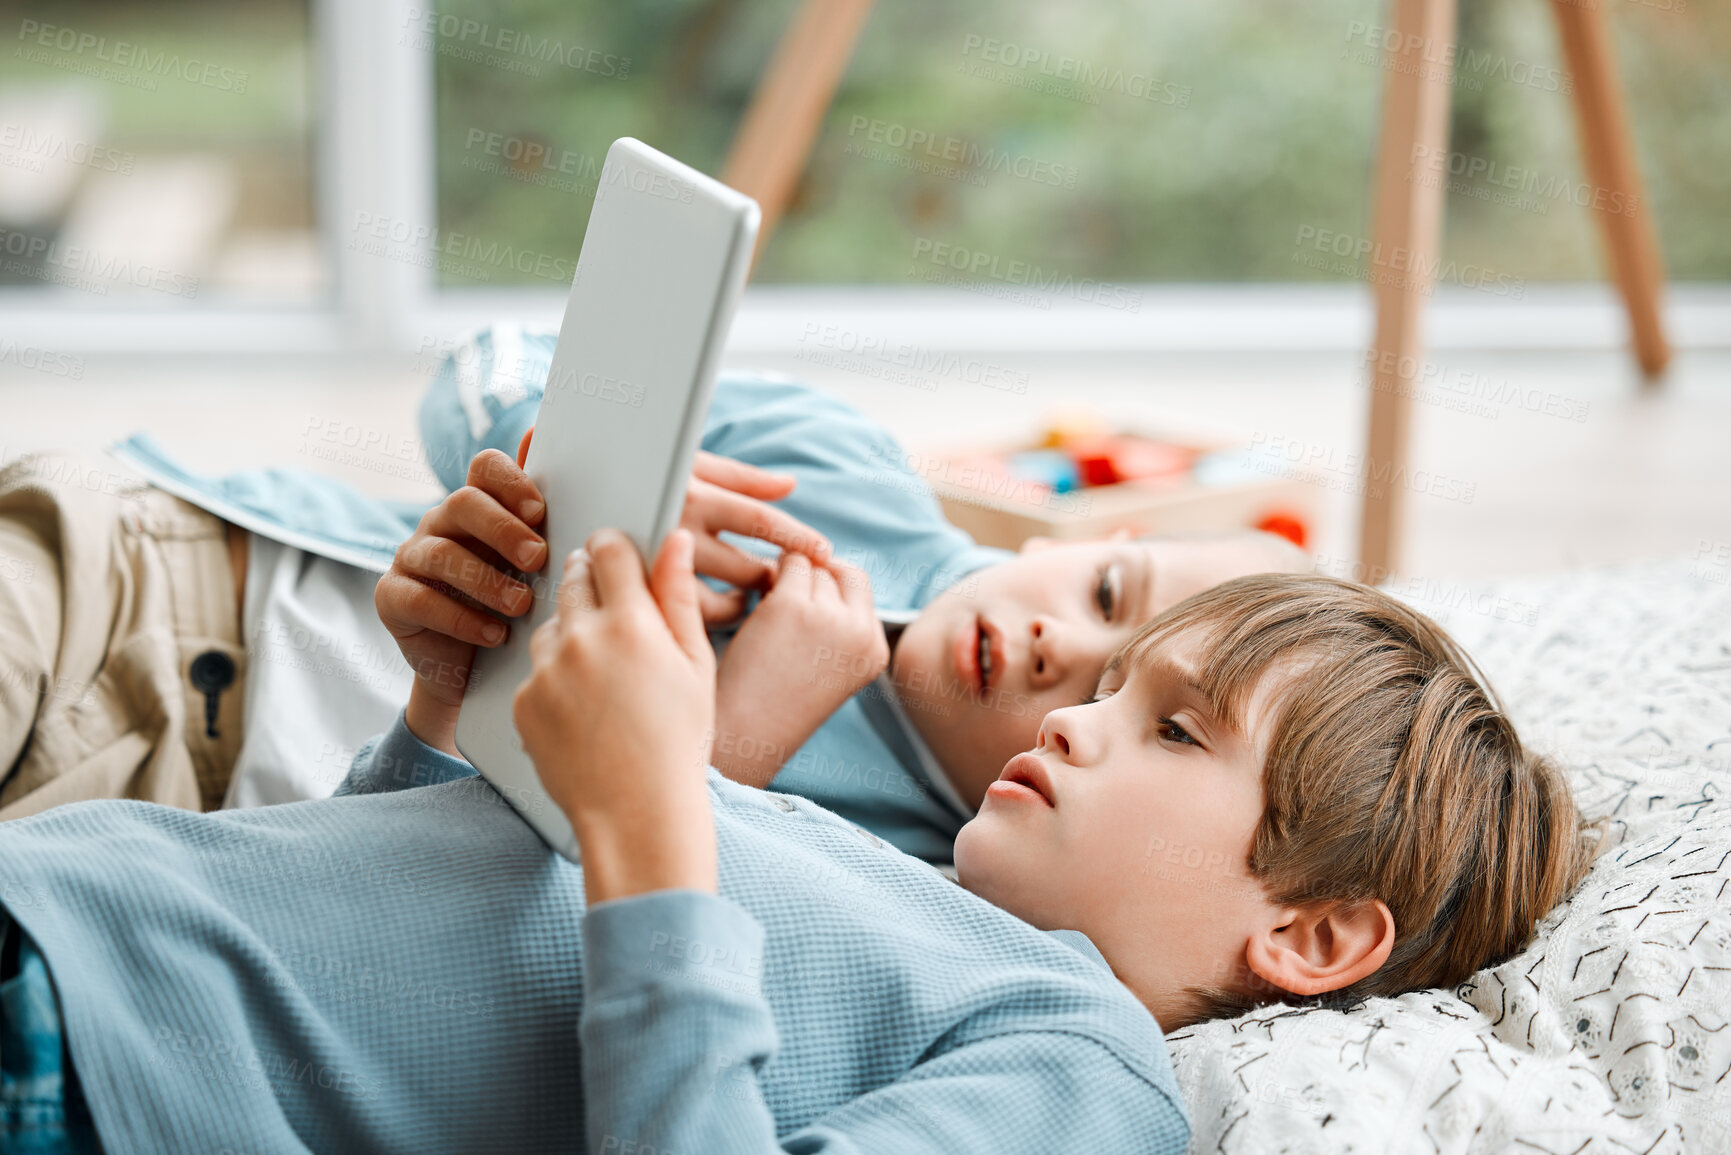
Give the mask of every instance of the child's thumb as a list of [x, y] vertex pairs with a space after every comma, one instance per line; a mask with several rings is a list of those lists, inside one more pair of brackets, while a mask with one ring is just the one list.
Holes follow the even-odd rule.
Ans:
[[669, 630], [686, 655], [694, 660], [711, 652], [703, 623], [696, 576], [693, 569], [695, 546], [691, 533], [683, 528], [676, 528], [666, 538], [656, 559], [650, 577], [650, 588]]

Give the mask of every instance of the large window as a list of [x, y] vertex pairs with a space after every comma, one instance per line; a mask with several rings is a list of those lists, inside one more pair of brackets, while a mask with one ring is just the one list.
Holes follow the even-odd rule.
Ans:
[[145, 309], [188, 307], [213, 301], [298, 305], [320, 300], [331, 287], [331, 274], [315, 211], [309, 14], [306, 0], [103, 2], [95, 0], [0, 2], [0, 32], [6, 40], [0, 72], [0, 284], [72, 303]]
[[[923, 283], [952, 279], [959, 249], [984, 280], [1018, 261], [1114, 281], [1343, 281], [1355, 274], [1335, 253], [1369, 231], [1367, 203], [1381, 83], [1381, 4], [1370, 1], [1102, 0], [1086, 3], [881, 0], [825, 124], [797, 199], [755, 274], [759, 281]], [[437, 57], [437, 166], [440, 227], [533, 252], [572, 254], [579, 245], [601, 156], [614, 136], [632, 134], [717, 173], [742, 109], [794, 6], [789, 0], [696, 0], [626, 5], [593, 0], [441, 0], [422, 37]], [[1592, 213], [1626, 211], [1583, 178], [1570, 93], [1548, 2], [1462, 0], [1450, 153], [1421, 159], [1424, 173], [1448, 187], [1445, 260], [1476, 271], [1473, 286], [1505, 294], [1529, 281], [1597, 279], [1602, 269]], [[1599, 0], [1607, 5], [1631, 105], [1642, 165], [1672, 278], [1721, 281], [1731, 275], [1731, 233], [1722, 226], [1731, 195], [1731, 8], [1689, 0]], [[443, 284], [534, 283], [537, 275], [499, 264], [442, 269]]]
[[[555, 319], [609, 142], [631, 134], [715, 175], [798, 0], [0, 0], [0, 317], [73, 347], [401, 348], [502, 313]], [[789, 295], [815, 285], [931, 288], [917, 312], [996, 317], [970, 334], [986, 344], [1019, 334], [1071, 348], [1166, 337], [1212, 341], [1279, 326], [1298, 294], [1261, 298], [1261, 322], [1171, 320], [1175, 311], [1032, 313], [990, 299], [1024, 299], [1019, 282], [1088, 284], [1087, 300], [1121, 310], [1142, 283], [1334, 286], [1327, 342], [1362, 341], [1353, 251], [1370, 232], [1368, 204], [1382, 75], [1380, 0], [1078, 0], [879, 0], [819, 133], [805, 174], [754, 274], [754, 284], [789, 288], [748, 298], [739, 330], [781, 342]], [[1594, 214], [1628, 210], [1585, 181], [1549, 0], [1462, 0], [1451, 149], [1423, 160], [1421, 177], [1447, 186], [1443, 290], [1497, 318], [1512, 288], [1603, 279]], [[1731, 6], [1694, 0], [1581, 0], [1606, 6], [1628, 95], [1643, 174], [1671, 281], [1731, 281]], [[1471, 294], [1447, 284], [1451, 267], [1475, 269]], [[1178, 307], [1206, 309], [1216, 297], [1184, 290]], [[1577, 340], [1580, 324], [1553, 324], [1550, 334]]]

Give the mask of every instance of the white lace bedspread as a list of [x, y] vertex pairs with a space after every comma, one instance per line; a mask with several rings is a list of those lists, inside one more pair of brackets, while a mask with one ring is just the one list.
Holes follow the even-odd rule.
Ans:
[[1169, 1035], [1175, 1065], [1193, 1118], [1195, 1152], [1613, 1152], [1731, 1152], [1731, 802], [1731, 571], [1681, 561], [1471, 587], [1436, 585], [1402, 595], [1442, 623], [1480, 662], [1528, 742], [1566, 765], [1585, 813], [1611, 817], [1610, 844], [1578, 891], [1545, 919], [1527, 950], [1456, 988], [1373, 1001], [1349, 1013], [1274, 1007]]

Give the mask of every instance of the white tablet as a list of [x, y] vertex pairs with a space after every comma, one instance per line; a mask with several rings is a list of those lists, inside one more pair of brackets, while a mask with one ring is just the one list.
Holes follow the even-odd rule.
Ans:
[[524, 467], [548, 503], [541, 531], [550, 547], [543, 572], [520, 576], [535, 589], [531, 611], [512, 621], [510, 640], [500, 648], [479, 648], [456, 728], [456, 747], [552, 847], [576, 861], [578, 845], [565, 815], [545, 792], [512, 721], [512, 698], [530, 672], [529, 640], [534, 630], [554, 614], [565, 558], [600, 527], [619, 527], [652, 559], [679, 519], [695, 452], [700, 442], [718, 361], [751, 262], [760, 216], [757, 202], [631, 138], [620, 138], [609, 147]]

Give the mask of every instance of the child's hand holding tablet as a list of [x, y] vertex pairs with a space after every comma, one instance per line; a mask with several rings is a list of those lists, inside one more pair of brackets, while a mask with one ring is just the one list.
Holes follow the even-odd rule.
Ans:
[[[495, 647], [508, 639], [511, 619], [520, 618], [531, 606], [530, 589], [516, 574], [542, 572], [549, 561], [544, 540], [536, 529], [544, 523], [545, 499], [521, 465], [531, 438], [526, 434], [515, 462], [497, 450], [484, 450], [472, 460], [465, 484], [426, 514], [375, 589], [375, 608], [417, 677], [406, 718], [411, 730], [428, 744], [455, 754], [454, 728], [476, 649]], [[774, 572], [770, 565], [718, 539], [722, 531], [762, 539], [822, 563], [833, 553], [829, 541], [796, 518], [766, 503], [786, 496], [795, 487], [793, 478], [700, 451], [696, 456], [680, 524], [695, 537], [695, 571], [738, 587], [725, 593], [699, 583], [700, 604], [706, 626], [729, 622], [741, 613], [746, 589], [767, 587]]]
[[[547, 503], [540, 533], [550, 557], [564, 557], [604, 527], [622, 530], [643, 556], [654, 556], [679, 520], [724, 340], [750, 265], [760, 216], [756, 202], [637, 141], [621, 137], [608, 151], [536, 420], [538, 434], [520, 463]], [[527, 638], [519, 631], [496, 648], [474, 651], [452, 739], [456, 748], [554, 849], [576, 861], [579, 842], [564, 812], [553, 805], [512, 721], [514, 694], [533, 672]], [[529, 586], [526, 623], [531, 631], [555, 616], [560, 570]], [[439, 714], [430, 721], [420, 712], [431, 696], [418, 678], [411, 700], [410, 728], [430, 743], [447, 735], [417, 728], [447, 720], [449, 707], [432, 697]]]
[[513, 720], [549, 796], [569, 822], [582, 848], [586, 897], [590, 904], [666, 888], [716, 890], [717, 854], [704, 774], [713, 728], [715, 661], [698, 606], [692, 535], [681, 528], [668, 535], [648, 575], [635, 545], [620, 531], [603, 528], [565, 561], [555, 615], [535, 630], [530, 641], [532, 672], [513, 695]]

